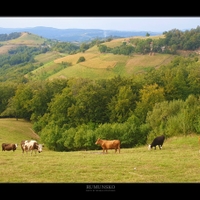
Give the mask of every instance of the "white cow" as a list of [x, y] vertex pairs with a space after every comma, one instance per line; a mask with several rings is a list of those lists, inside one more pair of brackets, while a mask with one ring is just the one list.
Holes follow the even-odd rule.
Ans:
[[31, 156], [34, 150], [36, 155], [37, 150], [40, 154], [42, 151], [42, 147], [45, 145], [39, 144], [38, 143], [38, 142], [34, 140], [25, 140], [21, 141], [21, 146], [22, 152], [23, 154], [25, 150], [27, 154], [30, 150], [31, 154]]

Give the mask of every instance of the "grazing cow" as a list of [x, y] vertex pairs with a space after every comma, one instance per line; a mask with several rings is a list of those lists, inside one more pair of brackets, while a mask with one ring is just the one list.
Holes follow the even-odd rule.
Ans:
[[163, 135], [156, 137], [153, 141], [148, 147], [149, 150], [152, 149], [153, 146], [156, 151], [156, 147], [158, 144], [160, 151], [162, 148], [162, 146], [164, 142], [165, 138], [165, 136]]
[[120, 140], [103, 140], [99, 138], [98, 138], [95, 144], [99, 145], [98, 144], [102, 147], [103, 151], [104, 154], [105, 150], [107, 154], [107, 150], [110, 149], [115, 149], [115, 153], [117, 152], [117, 148], [120, 154]]
[[2, 143], [2, 151], [11, 151], [12, 149], [13, 153], [17, 148], [18, 145], [16, 144], [6, 143]]
[[24, 140], [22, 141], [21, 142], [21, 146], [22, 152], [23, 154], [25, 150], [26, 152], [26, 153], [30, 151], [32, 156], [32, 152], [35, 151], [35, 155], [37, 151], [40, 153], [42, 152], [42, 147], [45, 145], [39, 144], [38, 143], [38, 142], [34, 140]]

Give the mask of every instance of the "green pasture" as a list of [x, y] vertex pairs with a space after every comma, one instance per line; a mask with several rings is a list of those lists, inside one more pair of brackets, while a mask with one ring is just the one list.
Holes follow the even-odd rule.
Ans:
[[1, 41], [0, 44], [2, 44], [4, 45], [0, 47], [0, 54], [4, 54], [8, 52], [10, 49], [14, 49], [20, 46], [21, 45], [31, 46], [35, 46], [42, 45], [47, 39], [41, 37], [37, 35], [31, 34], [25, 32], [18, 38], [7, 41]]
[[[115, 55], [111, 53], [99, 53], [97, 45], [95, 45], [87, 50], [87, 51], [71, 55], [67, 55], [60, 58], [54, 60], [55, 63], [61, 63], [65, 62], [73, 64], [69, 67], [68, 67], [57, 72], [50, 76], [49, 77], [50, 79], [58, 77], [63, 77], [67, 78], [76, 77], [88, 78], [97, 79], [112, 78], [119, 75], [124, 76], [129, 76], [135, 73], [142, 73], [146, 72], [150, 68], [156, 68], [168, 63], [172, 60], [174, 56], [167, 54], [155, 54], [151, 56], [149, 55], [145, 55], [135, 54], [127, 56], [125, 55]], [[119, 39], [115, 39], [108, 42], [102, 43], [111, 48], [121, 45], [125, 41], [131, 38], [121, 38]], [[77, 64], [77, 62], [80, 57], [84, 57], [85, 61]], [[146, 37], [139, 37], [144, 39], [148, 37]], [[38, 71], [42, 69], [43, 68], [39, 68]], [[154, 38], [156, 36], [150, 36]], [[138, 38], [137, 36], [132, 38]], [[158, 36], [161, 37], [163, 36]]]
[[[165, 141], [162, 150], [148, 150], [146, 145], [128, 149], [122, 148], [120, 153], [115, 153], [114, 150], [108, 150], [108, 154], [103, 154], [101, 150], [66, 152], [56, 152], [48, 150], [44, 145], [43, 153], [23, 154], [19, 146], [15, 152], [11, 151], [1, 151], [0, 156], [0, 183], [200, 183], [200, 170], [199, 166], [200, 162], [200, 149], [198, 141], [199, 135], [190, 135], [188, 136], [184, 136], [169, 138]], [[0, 142], [18, 142], [24, 139], [28, 139], [36, 137], [31, 128], [32, 127], [31, 123], [22, 120], [8, 119], [0, 119], [0, 129], [1, 127], [0, 138]]]
[[40, 45], [44, 43], [44, 41], [48, 40], [47, 39], [37, 36], [39, 35], [31, 34], [24, 32], [25, 33], [21, 33], [23, 34], [18, 38], [4, 42], [7, 44], [17, 44], [32, 45]]
[[[124, 76], [129, 76], [135, 73], [142, 73], [146, 72], [150, 68], [156, 68], [168, 63], [172, 60], [174, 56], [167, 54], [156, 54], [152, 56], [148, 55], [141, 55], [133, 54], [132, 56], [120, 55], [116, 55], [109, 53], [99, 54], [101, 53], [92, 53], [90, 50], [89, 53], [85, 52], [86, 53], [79, 53], [74, 55], [70, 55], [57, 59], [53, 62], [58, 63], [67, 62], [72, 63], [72, 66], [63, 69], [58, 72], [53, 74], [50, 78], [63, 77], [69, 78], [72, 77], [79, 77], [97, 79], [112, 78], [119, 75]], [[80, 56], [84, 56], [86, 60], [78, 64], [76, 63]], [[42, 70], [40, 68], [36, 70]]]
[[[108, 68], [106, 69], [101, 69], [89, 68], [84, 66], [80, 63], [77, 63], [79, 64], [73, 66], [67, 67], [67, 68], [60, 71], [50, 76], [49, 79], [52, 79], [60, 77], [62, 78], [66, 78], [79, 77], [92, 79], [91, 78], [94, 80], [97, 79], [106, 79], [114, 77], [115, 74], [114, 74], [112, 70]], [[117, 73], [116, 74], [117, 76]]]
[[44, 64], [59, 58], [62, 57], [61, 53], [54, 51], [51, 51], [41, 54], [35, 56], [35, 60], [40, 63], [43, 63]]

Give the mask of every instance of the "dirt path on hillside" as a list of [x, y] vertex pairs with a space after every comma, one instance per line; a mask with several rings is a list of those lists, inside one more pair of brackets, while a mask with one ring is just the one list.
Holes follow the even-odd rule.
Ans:
[[34, 134], [36, 139], [40, 139], [39, 135], [34, 132], [33, 129], [29, 128], [33, 134]]
[[167, 64], [172, 60], [174, 56], [173, 55], [169, 57], [164, 60], [158, 65], [155, 66], [155, 69], [157, 69], [161, 66], [165, 64]]

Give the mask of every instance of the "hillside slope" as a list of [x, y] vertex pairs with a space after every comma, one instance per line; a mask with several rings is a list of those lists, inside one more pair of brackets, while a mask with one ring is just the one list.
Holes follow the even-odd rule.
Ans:
[[17, 48], [17, 47], [22, 45], [31, 46], [39, 46], [41, 45], [46, 41], [48, 40], [37, 35], [31, 34], [26, 32], [22, 32], [20, 37], [18, 38], [6, 41], [0, 41], [0, 44], [4, 46], [0, 46], [0, 54], [3, 54], [8, 52], [8, 50]]
[[20, 144], [21, 140], [32, 139], [34, 139], [38, 141], [40, 140], [40, 137], [33, 131], [31, 123], [21, 119], [17, 120], [13, 118], [1, 118], [0, 121], [0, 130], [1, 128], [0, 135], [0, 142], [3, 143], [3, 142], [8, 143], [16, 143]]
[[[41, 80], [57, 78], [67, 78], [76, 77], [96, 79], [103, 79], [112, 78], [119, 75], [124, 76], [130, 76], [134, 74], [140, 73], [144, 73], [152, 68], [157, 68], [162, 65], [167, 64], [174, 58], [174, 55], [168, 54], [155, 54], [151, 56], [147, 54], [145, 55], [140, 54], [124, 55], [119, 55], [111, 53], [100, 53], [99, 48], [96, 44], [84, 52], [68, 55], [65, 53], [61, 53], [57, 51], [49, 51], [41, 54], [34, 57], [35, 63], [28, 63], [25, 65], [18, 66], [10, 68], [1, 68], [3, 77], [1, 81], [16, 79], [16, 77], [26, 78], [30, 80]], [[23, 32], [20, 37], [12, 40], [0, 42], [1, 46], [0, 49], [0, 54], [6, 53], [9, 50], [17, 47], [21, 45], [41, 47], [44, 43], [46, 45], [53, 42], [34, 34]], [[134, 38], [146, 39], [147, 37], [142, 37], [134, 36], [135, 37], [121, 38], [113, 39], [113, 40], [102, 43], [104, 45], [111, 48], [117, 47], [123, 44], [124, 42]], [[82, 62], [78, 62], [80, 57], [84, 57], [86, 61]], [[152, 36], [148, 37], [149, 38], [159, 38], [164, 36], [162, 35], [158, 36]], [[70, 65], [66, 65], [66, 63], [70, 63]]]
[[[32, 79], [38, 79], [38, 77], [42, 78], [47, 78], [52, 79], [62, 77], [60, 78], [80, 77], [85, 78], [100, 79], [111, 78], [118, 75], [125, 76], [129, 76], [136, 73], [142, 73], [149, 70], [151, 68], [157, 68], [162, 65], [170, 62], [174, 57], [173, 55], [169, 54], [155, 54], [151, 56], [149, 55], [134, 54], [129, 56], [125, 55], [117, 55], [110, 53], [100, 53], [97, 45], [96, 45], [83, 52], [71, 55], [64, 55], [61, 57], [56, 59], [52, 62], [46, 63], [32, 72], [28, 77]], [[131, 38], [121, 39], [114, 39], [109, 42], [101, 43], [109, 47], [113, 47], [120, 46], [126, 40]], [[77, 63], [80, 57], [84, 57], [86, 61]], [[71, 66], [65, 67], [61, 67], [65, 63], [71, 63]]]

